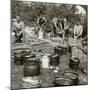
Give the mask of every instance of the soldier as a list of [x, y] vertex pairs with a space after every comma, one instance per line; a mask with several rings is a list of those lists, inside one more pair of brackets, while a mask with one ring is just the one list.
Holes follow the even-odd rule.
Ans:
[[44, 16], [40, 16], [37, 21], [37, 23], [39, 27], [39, 33], [38, 37], [41, 39], [45, 38], [44, 37], [44, 27], [46, 22], [46, 18]]
[[78, 21], [76, 25], [74, 27], [74, 38], [78, 39], [82, 38], [83, 28], [83, 27], [80, 23], [80, 21]]
[[24, 23], [25, 22], [21, 21], [19, 16], [16, 16], [16, 20], [13, 24], [14, 29], [13, 30], [14, 34], [15, 32], [16, 44], [18, 42], [22, 42], [23, 33]]

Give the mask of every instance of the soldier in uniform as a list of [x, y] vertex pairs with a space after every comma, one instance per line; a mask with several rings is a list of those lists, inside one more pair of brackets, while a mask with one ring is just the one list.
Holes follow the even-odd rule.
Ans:
[[13, 24], [13, 32], [15, 33], [16, 43], [18, 43], [22, 42], [23, 34], [24, 22], [20, 20], [20, 17], [18, 16], [16, 16], [16, 20]]

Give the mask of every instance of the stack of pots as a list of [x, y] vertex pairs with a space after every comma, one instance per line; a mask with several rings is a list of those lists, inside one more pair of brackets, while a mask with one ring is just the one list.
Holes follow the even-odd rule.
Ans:
[[72, 80], [64, 76], [59, 76], [61, 77], [57, 77], [53, 80], [55, 81], [53, 82], [56, 87], [59, 86], [69, 86], [73, 85], [72, 82]]
[[57, 86], [65, 86], [78, 85], [78, 81], [79, 81], [78, 77], [79, 77], [77, 73], [71, 72], [65, 72], [60, 76], [55, 78], [54, 81], [54, 85]]
[[77, 85], [79, 80], [78, 77], [80, 76], [76, 73], [72, 72], [64, 72], [64, 76], [65, 76], [70, 79], [72, 80], [72, 85]]
[[23, 65], [24, 63], [23, 56], [24, 54], [22, 50], [15, 50], [14, 55], [14, 61], [16, 65]]
[[35, 54], [31, 54], [29, 55], [25, 55], [24, 57], [25, 61], [24, 68], [24, 76], [26, 77], [39, 76], [40, 72], [40, 64], [38, 61], [37, 62], [35, 57], [37, 56]]
[[28, 54], [28, 55], [32, 53], [31, 52], [30, 50], [15, 50], [14, 55], [14, 61], [16, 65], [23, 65], [25, 61], [25, 60], [24, 56]]

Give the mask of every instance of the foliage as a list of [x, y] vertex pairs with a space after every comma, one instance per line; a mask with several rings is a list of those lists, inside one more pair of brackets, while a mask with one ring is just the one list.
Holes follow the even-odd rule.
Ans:
[[[49, 3], [34, 2], [29, 3], [31, 4], [20, 2], [22, 1], [12, 1], [11, 8], [12, 9], [11, 12], [12, 10], [11, 14], [12, 18], [15, 18], [18, 14], [21, 18], [25, 23], [25, 24], [30, 26], [32, 24], [37, 21], [37, 19], [40, 15], [44, 15], [47, 19], [47, 30], [49, 29], [50, 31], [51, 27], [50, 28], [49, 24], [51, 25], [52, 18], [56, 16], [56, 17], [60, 16], [61, 17], [66, 17], [69, 23], [73, 26], [73, 25], [75, 22], [75, 21], [80, 19], [80, 18], [79, 16], [74, 14], [75, 10], [75, 5], [63, 4], [57, 4], [59, 5], [52, 3], [53, 4]], [[86, 11], [87, 13], [87, 6], [83, 5], [81, 5]], [[87, 19], [85, 22], [85, 27], [87, 27]]]

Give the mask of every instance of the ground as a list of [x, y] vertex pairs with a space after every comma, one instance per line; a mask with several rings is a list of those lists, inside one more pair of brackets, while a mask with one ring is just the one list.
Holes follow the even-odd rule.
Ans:
[[[87, 74], [85, 74], [81, 72], [81, 68], [85, 68], [83, 67], [87, 66], [87, 61], [85, 60], [81, 60], [84, 62], [80, 62], [79, 68], [80, 67], [77, 71], [75, 71], [69, 68], [68, 64], [69, 64], [70, 57], [70, 53], [67, 52], [67, 53], [61, 56], [60, 57], [59, 71], [56, 75], [53, 71], [54, 70], [45, 69], [41, 68], [41, 72], [39, 76], [39, 77], [41, 81], [41, 87], [40, 85], [41, 89], [43, 87], [54, 87], [53, 80], [54, 82], [55, 77], [59, 77], [60, 75], [66, 71], [70, 71], [75, 72], [79, 74], [79, 80], [78, 85], [87, 85]], [[22, 80], [24, 76], [23, 69], [24, 65], [15, 65], [13, 57], [13, 53], [12, 52], [12, 56], [11, 63], [12, 63], [11, 66], [11, 86], [12, 90], [17, 90], [21, 88], [25, 88], [21, 85], [23, 84]], [[53, 53], [54, 49], [55, 48], [51, 47], [48, 43], [46, 44], [38, 45], [30, 47], [30, 50], [36, 53], [38, 58], [39, 56], [40, 58], [41, 53], [45, 52], [52, 53]], [[38, 52], [38, 48], [39, 49], [43, 50], [40, 52]], [[20, 45], [20, 47], [23, 47], [23, 45]]]

